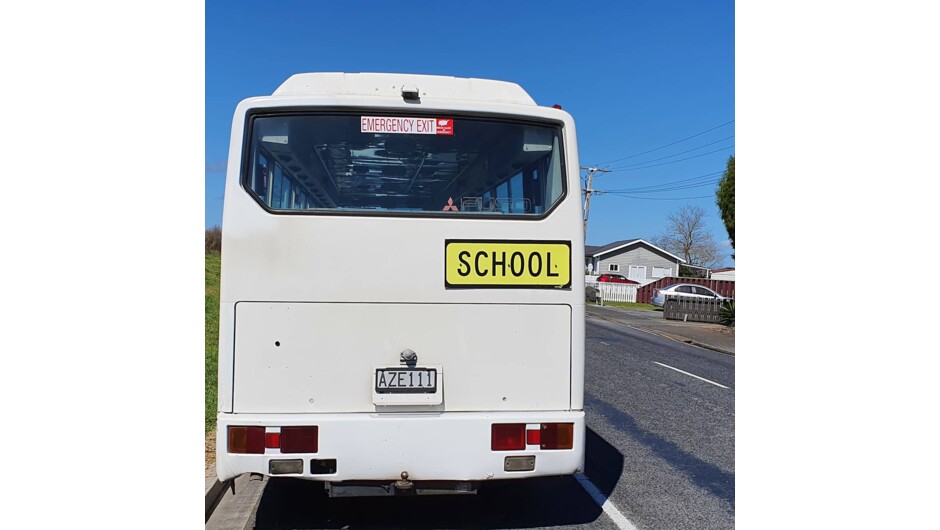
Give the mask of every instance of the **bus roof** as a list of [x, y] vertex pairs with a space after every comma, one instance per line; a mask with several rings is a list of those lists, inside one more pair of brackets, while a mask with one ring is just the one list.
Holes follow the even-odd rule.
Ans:
[[350, 95], [359, 96], [402, 97], [402, 87], [417, 88], [422, 97], [507, 103], [534, 106], [535, 102], [518, 84], [494, 80], [445, 76], [389, 73], [303, 73], [293, 75], [277, 88], [273, 95], [278, 96]]

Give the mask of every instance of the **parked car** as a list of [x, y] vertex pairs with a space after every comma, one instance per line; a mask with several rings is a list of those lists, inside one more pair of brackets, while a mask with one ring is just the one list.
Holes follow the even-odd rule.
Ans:
[[664, 305], [666, 295], [670, 294], [693, 298], [702, 298], [723, 300], [727, 299], [715, 291], [703, 286], [691, 284], [674, 284], [656, 290], [651, 301], [652, 305], [660, 307]]
[[603, 274], [598, 277], [598, 282], [624, 283], [625, 284], [638, 284], [638, 282], [628, 279], [622, 275], [616, 274]]

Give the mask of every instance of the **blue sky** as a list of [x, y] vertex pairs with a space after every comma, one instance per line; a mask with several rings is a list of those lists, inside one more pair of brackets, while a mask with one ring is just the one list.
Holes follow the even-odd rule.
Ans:
[[[603, 2], [586, 7], [572, 2], [418, 2], [316, 2], [306, 1], [236, 2], [206, 2], [206, 227], [221, 223], [224, 170], [232, 117], [236, 104], [244, 98], [268, 94], [293, 73], [324, 71], [369, 72], [402, 72], [499, 79], [519, 83], [541, 106], [562, 105], [577, 121], [580, 163], [620, 169], [594, 177], [595, 190], [632, 190], [592, 197], [587, 243], [598, 245], [633, 237], [650, 238], [664, 231], [666, 215], [689, 203], [707, 211], [707, 226], [727, 255], [724, 265], [733, 266], [727, 236], [714, 200], [715, 183], [734, 149], [734, 3], [730, 1], [696, 2]], [[714, 129], [666, 148], [662, 146]], [[682, 188], [653, 192], [658, 187]]]

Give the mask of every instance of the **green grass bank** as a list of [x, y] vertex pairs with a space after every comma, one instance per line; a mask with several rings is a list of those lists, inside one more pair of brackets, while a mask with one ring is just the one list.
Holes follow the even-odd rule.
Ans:
[[205, 430], [207, 434], [215, 427], [217, 411], [217, 372], [219, 321], [221, 254], [217, 252], [207, 252], [205, 256]]

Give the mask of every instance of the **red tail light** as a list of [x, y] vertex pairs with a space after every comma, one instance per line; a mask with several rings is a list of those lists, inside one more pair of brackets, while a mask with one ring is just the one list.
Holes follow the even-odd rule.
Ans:
[[318, 450], [318, 426], [295, 426], [293, 427], [282, 427], [280, 435], [280, 447], [281, 453], [316, 453]]
[[541, 426], [541, 432], [540, 449], [573, 449], [573, 423], [543, 423]]
[[533, 429], [534, 430], [526, 430], [526, 445], [540, 445], [540, 435], [541, 431]]
[[280, 433], [265, 433], [265, 448], [280, 448]]
[[521, 450], [525, 448], [526, 443], [525, 424], [493, 424], [491, 432], [491, 450], [496, 451]]
[[263, 454], [265, 447], [265, 427], [230, 426], [228, 429], [228, 453], [251, 454]]

